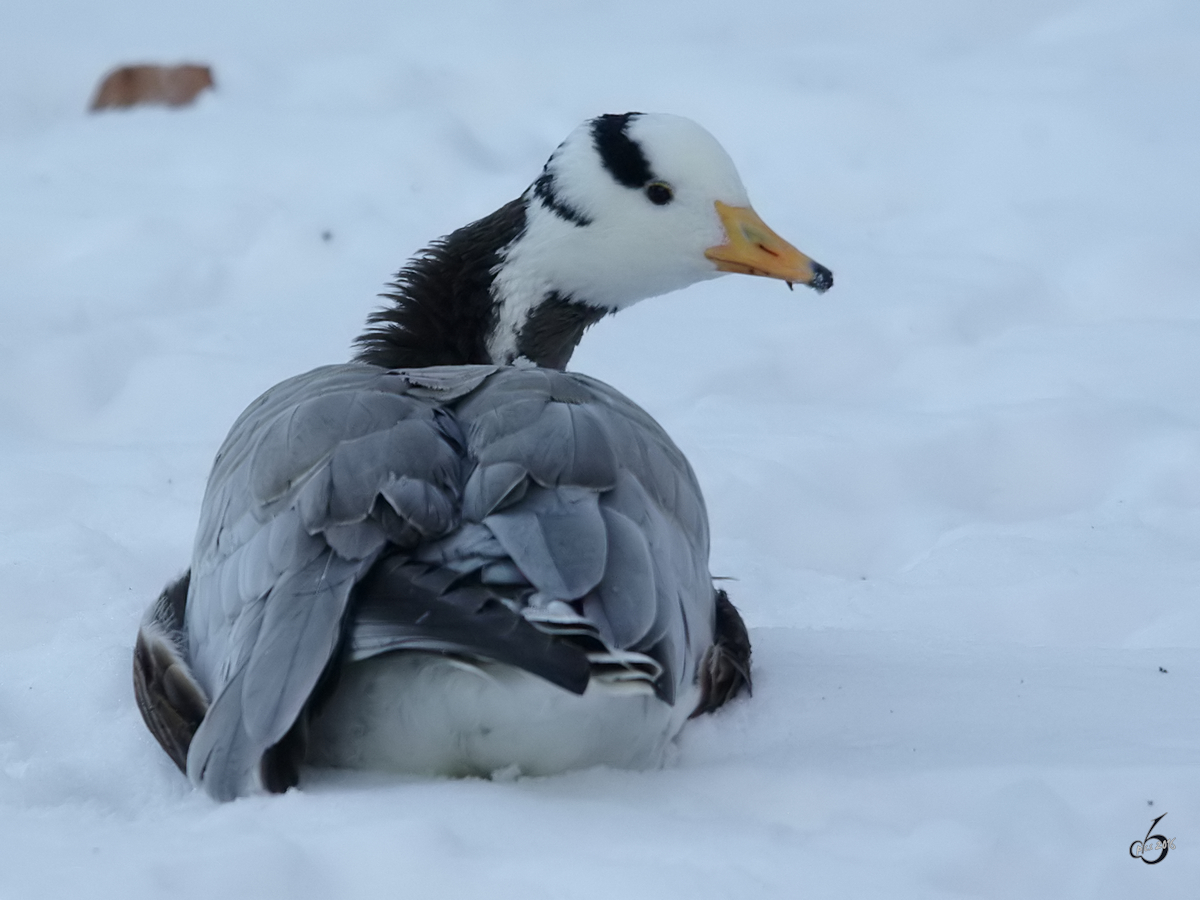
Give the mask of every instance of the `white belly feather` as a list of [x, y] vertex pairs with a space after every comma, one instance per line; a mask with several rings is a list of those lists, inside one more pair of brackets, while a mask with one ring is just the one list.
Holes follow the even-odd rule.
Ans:
[[575, 695], [517, 668], [489, 663], [471, 664], [436, 654], [409, 652], [387, 654], [348, 665], [332, 698], [310, 722], [308, 761], [316, 765], [452, 776], [488, 776], [501, 770], [539, 776], [599, 765], [638, 769], [661, 766], [666, 748], [680, 730], [697, 700], [698, 690], [687, 690], [672, 707], [660, 701], [646, 684], [608, 684], [593, 678], [584, 695]]

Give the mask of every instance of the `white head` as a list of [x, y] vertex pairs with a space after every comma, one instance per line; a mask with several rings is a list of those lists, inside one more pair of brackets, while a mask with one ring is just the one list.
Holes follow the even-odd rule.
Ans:
[[553, 154], [538, 179], [523, 195], [527, 205], [525, 231], [505, 251], [496, 272], [493, 294], [499, 305], [499, 321], [489, 343], [494, 359], [513, 358], [517, 335], [534, 309], [548, 299], [614, 312], [645, 298], [676, 290], [726, 272], [764, 275], [825, 289], [833, 282], [830, 273], [778, 237], [753, 213], [735, 165], [714, 137], [691, 120], [674, 115], [634, 113], [596, 117], [575, 129]]

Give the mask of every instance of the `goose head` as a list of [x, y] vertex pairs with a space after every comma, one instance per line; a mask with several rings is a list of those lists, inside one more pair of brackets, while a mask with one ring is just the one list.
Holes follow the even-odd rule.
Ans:
[[519, 199], [433, 245], [400, 272], [390, 298], [395, 305], [372, 316], [373, 328], [360, 339], [362, 360], [388, 366], [470, 363], [508, 364], [523, 360], [562, 369], [589, 325], [638, 301], [728, 273], [749, 274], [809, 285], [821, 293], [832, 286], [832, 273], [781, 238], [755, 214], [733, 161], [712, 135], [690, 119], [666, 114], [601, 115], [577, 127], [553, 153], [538, 177]]

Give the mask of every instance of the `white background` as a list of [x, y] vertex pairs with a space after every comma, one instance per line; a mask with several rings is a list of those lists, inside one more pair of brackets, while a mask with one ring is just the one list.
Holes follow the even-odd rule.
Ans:
[[[757, 4], [329, 1], [5, 0], [0, 30], [0, 897], [240, 898], [441, 897], [1186, 898], [1200, 885], [1200, 67], [1200, 8], [1187, 1], [762, 0]], [[132, 699], [129, 656], [141, 611], [187, 564], [207, 468], [230, 423], [252, 398], [283, 377], [343, 359], [388, 277], [421, 245], [517, 196], [568, 130], [593, 114], [636, 109], [684, 113], [708, 127], [730, 151], [764, 220], [837, 274], [827, 296], [734, 276], [643, 304], [592, 329], [571, 366], [615, 384], [658, 418], [693, 461], [710, 502], [714, 572], [725, 576], [755, 640], [755, 697], [689, 726], [668, 769], [645, 773], [598, 771], [512, 782], [428, 781], [317, 772], [298, 793], [218, 805], [192, 791], [143, 728]], [[85, 114], [93, 88], [111, 65], [141, 61], [211, 63], [219, 86], [192, 109]], [[1129, 858], [1128, 848], [1158, 814], [1177, 848], [1157, 867]]]

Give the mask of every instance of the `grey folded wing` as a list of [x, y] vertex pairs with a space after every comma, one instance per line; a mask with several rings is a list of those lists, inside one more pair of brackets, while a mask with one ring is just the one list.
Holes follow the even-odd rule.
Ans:
[[[508, 369], [459, 402], [456, 409], [474, 465], [463, 491], [463, 529], [442, 542], [452, 546], [421, 548], [426, 555], [437, 550], [453, 565], [465, 565], [454, 553], [456, 542], [471, 543], [467, 560], [508, 559], [535, 590], [527, 599], [526, 617], [550, 631], [592, 630], [607, 650], [605, 665], [642, 667], [640, 656], [656, 661], [659, 670], [653, 680], [660, 697], [670, 704], [683, 685], [694, 678], [697, 658], [711, 643], [715, 601], [708, 566], [709, 538], [707, 516], [699, 486], [684, 456], [653, 418], [614, 389], [586, 376], [546, 369]], [[498, 554], [472, 533], [478, 528], [503, 551]], [[577, 618], [558, 601], [571, 601]]]
[[261, 757], [289, 731], [338, 647], [350, 593], [387, 545], [408, 546], [445, 534], [457, 525], [465, 464], [462, 435], [442, 403], [476, 387], [493, 371], [490, 367], [462, 368], [438, 385], [371, 367], [351, 365], [322, 368], [285, 382], [263, 395], [239, 418], [218, 454], [206, 493], [194, 553], [187, 613], [188, 650], [193, 672], [213, 701], [188, 752], [188, 776], [222, 800], [255, 789]]

